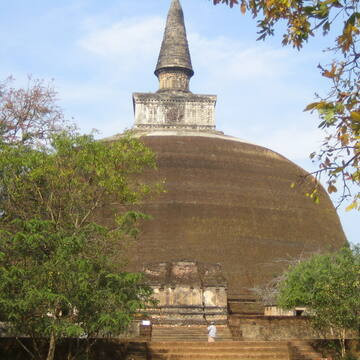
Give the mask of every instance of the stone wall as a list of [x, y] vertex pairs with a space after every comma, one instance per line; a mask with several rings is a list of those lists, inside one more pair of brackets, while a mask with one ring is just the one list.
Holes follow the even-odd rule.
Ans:
[[279, 308], [276, 306], [266, 306], [264, 309], [264, 315], [267, 316], [300, 316], [307, 315], [305, 307], [297, 307], [292, 310], [286, 310]]
[[235, 339], [240, 340], [281, 340], [300, 339], [298, 340], [307, 339], [317, 339], [321, 337], [312, 329], [306, 317], [294, 317], [252, 316], [247, 317], [245, 316], [230, 316], [229, 321], [229, 326]]
[[[315, 331], [311, 326], [307, 317], [303, 316], [290, 317], [290, 316], [277, 317], [271, 316], [244, 316], [230, 315], [228, 321], [234, 340], [249, 340], [264, 341], [291, 340], [295, 339], [300, 340], [323, 339], [333, 339], [333, 337], [330, 333], [325, 336]], [[357, 338], [356, 333], [352, 334], [349, 334], [349, 338]]]

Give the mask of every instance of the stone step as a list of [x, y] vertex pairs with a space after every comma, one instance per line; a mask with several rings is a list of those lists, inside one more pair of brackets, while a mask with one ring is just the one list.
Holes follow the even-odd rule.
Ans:
[[[214, 342], [216, 343], [207, 343], [207, 346], [220, 347], [230, 347], [234, 346], [239, 347], [250, 347], [254, 348], [263, 347], [287, 347], [287, 342], [281, 341], [225, 341], [220, 343]], [[149, 344], [153, 347], [161, 346], [164, 347], [170, 347], [175, 346], [184, 347], [182, 346], [191, 347], [200, 347], [204, 346], [203, 342], [192, 341], [185, 344], [181, 341], [164, 342], [160, 341], [153, 341]]]
[[[204, 343], [205, 341], [206, 343], [208, 342], [207, 338], [201, 337], [193, 337], [185, 338], [187, 337], [183, 337], [180, 339], [184, 342], [193, 342], [195, 339], [195, 341]], [[162, 338], [157, 340], [172, 342], [179, 339], [179, 337], [160, 337]], [[216, 338], [216, 342], [222, 342], [230, 340], [227, 338]]]
[[[173, 337], [174, 339], [174, 341], [182, 341], [184, 337], [185, 338], [194, 338], [193, 342], [198, 340], [195, 339], [195, 336], [196, 337], [200, 339], [201, 342], [203, 338], [204, 339], [207, 339], [207, 334], [203, 335], [205, 334], [153, 334], [153, 341], [162, 341], [154, 339], [157, 337], [167, 337], [165, 338]], [[229, 339], [226, 341], [232, 341], [232, 338], [228, 336], [218, 336], [215, 338], [219, 339], [217, 338]]]
[[[192, 335], [207, 334], [207, 331], [202, 330], [198, 331], [185, 331], [187, 330], [181, 331], [163, 330], [158, 331], [158, 330], [153, 331], [153, 333], [158, 334], [187, 334]], [[216, 333], [219, 335], [228, 335], [229, 333], [230, 332], [221, 331]]]
[[289, 352], [288, 343], [284, 341], [228, 341], [209, 343], [202, 341], [160, 341], [158, 342], [152, 342], [148, 344], [148, 349], [151, 356], [151, 360], [289, 360]]
[[318, 360], [323, 358], [321, 354], [314, 352], [316, 353], [312, 353], [302, 354], [304, 353], [296, 354], [292, 354], [291, 359], [294, 360], [301, 360], [299, 359], [308, 360]]
[[219, 354], [217, 353], [228, 354], [234, 353], [241, 354], [288, 354], [288, 349], [259, 349], [255, 350], [250, 348], [245, 349], [239, 348], [218, 348], [210, 349], [205, 347], [203, 348], [190, 349], [186, 348], [180, 349], [182, 348], [175, 348], [159, 349], [155, 350], [150, 347], [150, 350], [156, 352], [156, 353], [171, 354], [192, 353], [197, 354], [201, 353], [203, 354], [207, 353], [212, 354]]
[[[174, 355], [170, 356], [155, 356], [151, 357], [151, 360], [178, 360], [182, 359], [187, 360], [185, 359], [206, 360], [232, 360], [236, 359], [241, 360], [289, 360], [289, 356], [283, 357], [279, 357], [276, 355], [271, 357], [267, 357], [265, 358], [262, 356], [248, 357], [240, 355], [238, 356], [230, 355], [232, 356], [207, 356], [209, 355], [201, 356], [197, 355], [191, 357], [187, 355], [185, 356], [177, 356]], [[317, 360], [319, 359], [315, 359], [313, 360]]]
[[[169, 332], [163, 331], [165, 332], [152, 332], [152, 335], [155, 336], [188, 336], [186, 337], [195, 336], [203, 336], [207, 337], [207, 332], [192, 333], [190, 332]], [[229, 339], [233, 339], [231, 338], [231, 334], [217, 333], [217, 337], [229, 337]]]
[[[207, 337], [207, 332], [194, 333], [190, 333], [184, 332], [183, 333], [179, 332], [152, 332], [152, 335], [155, 336], [188, 336], [186, 337], [194, 336]], [[217, 337], [229, 337], [229, 339], [232, 339], [230, 335], [228, 334], [222, 334], [217, 333]]]
[[[153, 356], [152, 355], [151, 360], [178, 360], [182, 359], [187, 360], [185, 359], [206, 360], [232, 360], [236, 359], [241, 360], [289, 360], [289, 356], [288, 355], [284, 357], [279, 357], [276, 355], [271, 357], [267, 357], [265, 358], [262, 356], [248, 357], [240, 355], [238, 356], [230, 355], [232, 356], [207, 356], [209, 355], [202, 356], [196, 355], [191, 357], [187, 355], [185, 356], [180, 356], [170, 355], [165, 357], [163, 356]], [[310, 359], [313, 360], [317, 360], [320, 358], [315, 358], [317, 359]]]
[[[152, 329], [152, 341], [200, 341], [204, 342], [207, 341], [207, 326], [174, 326], [154, 325]], [[231, 333], [228, 327], [223, 325], [219, 325], [221, 326], [217, 326], [217, 341], [231, 341], [232, 337]]]
[[[197, 327], [193, 326], [194, 327], [182, 326], [175, 327], [167, 326], [169, 327], [164, 326], [160, 326], [154, 325], [153, 327], [153, 331], [157, 331], [160, 332], [164, 331], [181, 332], [189, 332], [194, 333], [203, 332], [207, 332], [207, 327], [205, 326], [201, 327]], [[222, 332], [227, 333], [231, 330], [226, 326], [221, 326], [223, 327], [217, 327], [217, 332], [221, 333]]]
[[[176, 330], [175, 331], [170, 329], [169, 330], [165, 329], [163, 330], [159, 330], [153, 329], [152, 333], [159, 334], [181, 334], [198, 335], [202, 335], [206, 334], [207, 336], [207, 332], [206, 330], [192, 331], [182, 330], [184, 331]], [[217, 334], [221, 336], [222, 334], [222, 336], [226, 335], [231, 334], [230, 331], [218, 331]]]
[[207, 360], [231, 360], [235, 359], [244, 360], [289, 360], [288, 354], [280, 356], [277, 354], [259, 354], [245, 355], [236, 353], [230, 354], [201, 354], [185, 353], [180, 354], [168, 354], [152, 355], [150, 360], [173, 360], [184, 359]]
[[302, 340], [295, 340], [289, 342], [289, 346], [292, 360], [317, 360], [322, 358], [322, 355], [315, 350], [312, 345], [310, 341]]
[[203, 345], [191, 346], [186, 346], [186, 344], [169, 346], [163, 345], [155, 345], [149, 344], [149, 348], [154, 350], [161, 349], [167, 350], [168, 349], [184, 349], [189, 350], [206, 349], [221, 350], [226, 351], [224, 350], [232, 349], [240, 351], [278, 351], [276, 350], [283, 351], [287, 351], [289, 347], [283, 346], [275, 346], [277, 345], [271, 346], [263, 347], [265, 346], [256, 346], [258, 347], [252, 346], [217, 346], [221, 343], [212, 343], [202, 342]]
[[[159, 329], [153, 328], [153, 332], [161, 334], [167, 333], [180, 334], [207, 334], [207, 330], [206, 329], [196, 330], [181, 330], [163, 329]], [[217, 334], [227, 334], [230, 332], [226, 330], [220, 331], [222, 330], [218, 331], [217, 330]]]
[[[187, 336], [207, 336], [207, 332], [185, 332], [170, 332], [165, 331], [161, 332], [152, 332], [153, 335], [165, 336], [167, 335], [180, 336], [178, 335]], [[217, 333], [217, 337], [226, 337], [232, 334], [222, 333]]]

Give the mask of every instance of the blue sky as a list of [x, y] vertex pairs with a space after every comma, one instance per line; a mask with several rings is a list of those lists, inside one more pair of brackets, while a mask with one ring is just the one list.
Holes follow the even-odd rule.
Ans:
[[[12, 74], [20, 85], [25, 84], [27, 75], [32, 74], [35, 78], [54, 79], [59, 95], [59, 101], [68, 118], [72, 118], [83, 132], [99, 129], [102, 137], [113, 135], [133, 126], [132, 92], [156, 91], [158, 87], [157, 79], [153, 74], [157, 59], [170, 0], [64, 0], [60, 1], [38, 0], [13, 0], [0, 2], [0, 80]], [[195, 75], [190, 83], [193, 93], [218, 94], [217, 111], [217, 128], [225, 133], [275, 150], [309, 171], [314, 168], [307, 155], [318, 148], [323, 135], [317, 128], [317, 118], [303, 111], [306, 104], [314, 100], [314, 92], [326, 93], [327, 80], [322, 79], [317, 68], [318, 63], [327, 64], [332, 59], [322, 50], [331, 44], [331, 35], [325, 38], [319, 37], [309, 42], [301, 52], [281, 45], [281, 33], [265, 42], [257, 42], [256, 21], [249, 16], [243, 16], [238, 9], [230, 9], [224, 6], [213, 6], [210, 0], [182, 0]], [[346, 212], [342, 207], [339, 212], [346, 235], [351, 243], [360, 242], [357, 232], [358, 212]]]

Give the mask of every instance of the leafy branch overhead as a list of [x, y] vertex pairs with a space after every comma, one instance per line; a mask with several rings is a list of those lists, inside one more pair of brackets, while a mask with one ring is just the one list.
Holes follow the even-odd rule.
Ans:
[[[317, 95], [318, 101], [308, 105], [304, 111], [316, 112], [320, 118], [319, 128], [324, 129], [326, 135], [320, 149], [312, 154], [311, 158], [319, 163], [319, 170], [314, 173], [317, 179], [326, 173], [327, 188], [329, 193], [340, 191], [340, 201], [348, 198], [351, 202], [347, 209], [360, 208], [360, 171], [359, 167], [360, 151], [360, 70], [359, 66], [360, 54], [359, 46], [360, 24], [360, 17], [359, 0], [247, 0], [213, 0], [214, 4], [223, 3], [231, 7], [238, 6], [243, 14], [248, 12], [254, 17], [258, 19], [259, 40], [264, 40], [269, 36], [274, 35], [276, 25], [286, 23], [286, 29], [283, 34], [282, 45], [291, 45], [299, 50], [312, 37], [320, 35], [326, 35], [331, 31], [335, 36], [335, 41], [326, 49], [330, 55], [328, 65], [319, 65], [322, 76], [329, 80], [329, 89], [327, 95]], [[317, 199], [315, 190], [312, 198]]]

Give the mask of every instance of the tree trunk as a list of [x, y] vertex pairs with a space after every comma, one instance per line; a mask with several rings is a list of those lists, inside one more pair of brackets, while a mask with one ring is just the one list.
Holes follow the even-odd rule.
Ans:
[[341, 331], [341, 335], [342, 335], [340, 340], [341, 348], [341, 356], [343, 360], [345, 358], [346, 350], [346, 330], [344, 329], [342, 330]]
[[52, 360], [54, 359], [56, 343], [55, 331], [53, 330], [52, 330], [50, 338], [50, 342], [48, 352], [47, 359], [45, 360]]

